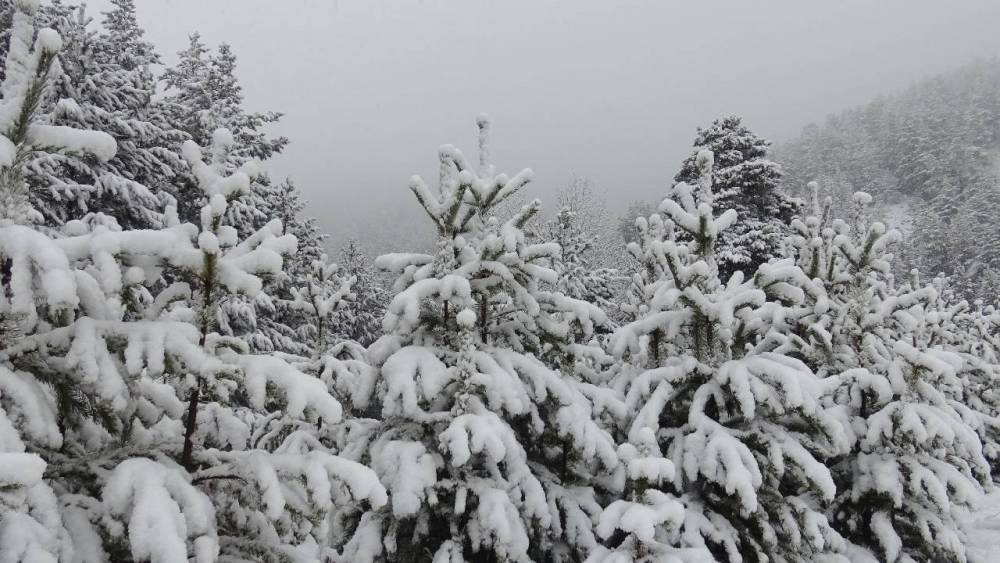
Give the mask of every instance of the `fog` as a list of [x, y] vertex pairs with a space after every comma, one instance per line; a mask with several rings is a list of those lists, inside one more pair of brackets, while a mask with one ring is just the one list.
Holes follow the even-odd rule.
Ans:
[[[946, 2], [926, 0], [804, 2], [800, 0], [685, 2], [625, 0], [393, 0], [137, 0], [140, 21], [169, 64], [196, 29], [210, 46], [228, 41], [241, 59], [239, 71], [249, 110], [280, 110], [286, 116], [272, 132], [288, 136], [293, 144], [268, 166], [274, 177], [292, 176], [311, 202], [309, 209], [336, 243], [349, 233], [393, 239], [406, 230], [402, 217], [418, 210], [405, 186], [413, 173], [436, 178], [436, 147], [449, 142], [471, 152], [475, 146], [474, 117], [484, 110], [494, 118], [493, 154], [500, 169], [513, 173], [523, 167], [533, 167], [537, 178], [528, 195], [547, 199], [574, 174], [589, 178], [607, 191], [611, 210], [621, 212], [630, 200], [657, 198], [689, 148], [696, 128], [723, 114], [738, 113], [757, 132], [778, 142], [797, 133], [805, 124], [915, 80], [999, 51], [1000, 3], [989, 0]], [[91, 2], [92, 13], [107, 4]]]

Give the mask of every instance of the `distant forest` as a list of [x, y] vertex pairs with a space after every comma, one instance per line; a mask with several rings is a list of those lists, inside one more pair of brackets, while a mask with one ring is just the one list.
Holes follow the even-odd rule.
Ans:
[[995, 299], [1000, 275], [1000, 227], [995, 212], [1000, 202], [1000, 169], [997, 158], [1000, 147], [1000, 59], [978, 61], [945, 74], [920, 81], [898, 93], [878, 96], [868, 104], [829, 116], [822, 125], [809, 124], [798, 138], [775, 147], [774, 158], [782, 165], [786, 190], [801, 196], [808, 182], [816, 180], [842, 212], [851, 204], [850, 194], [859, 189], [873, 194], [888, 222], [903, 231], [905, 239], [896, 267], [902, 271], [916, 266], [924, 275], [946, 274], [952, 278], [952, 288], [967, 298]]

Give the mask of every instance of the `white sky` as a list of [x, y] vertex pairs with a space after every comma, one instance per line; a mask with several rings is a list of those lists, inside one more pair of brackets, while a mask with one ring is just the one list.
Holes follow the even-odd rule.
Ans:
[[[337, 240], [352, 231], [367, 236], [375, 229], [392, 238], [399, 232], [399, 215], [418, 211], [405, 185], [413, 173], [436, 179], [436, 146], [447, 142], [474, 153], [474, 117], [484, 110], [494, 118], [493, 152], [500, 169], [513, 173], [526, 166], [537, 172], [529, 196], [547, 198], [574, 173], [590, 178], [609, 191], [609, 204], [617, 213], [632, 199], [657, 199], [687, 152], [696, 128], [725, 113], [739, 113], [756, 132], [778, 141], [794, 136], [805, 124], [915, 80], [1000, 51], [1000, 3], [993, 0], [765, 0], [761, 1], [565, 0], [136, 0], [141, 22], [168, 62], [186, 45], [188, 32], [199, 30], [208, 44], [231, 42], [240, 60], [239, 73], [250, 110], [278, 110], [287, 115], [275, 131], [291, 138], [290, 148], [268, 166], [274, 177], [292, 176], [312, 203], [308, 209]], [[92, 12], [104, 9], [104, 0], [90, 1]]]

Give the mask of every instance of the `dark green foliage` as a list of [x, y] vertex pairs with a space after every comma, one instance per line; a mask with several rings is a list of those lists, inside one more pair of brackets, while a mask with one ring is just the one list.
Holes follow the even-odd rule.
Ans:
[[780, 255], [783, 240], [789, 232], [789, 223], [799, 208], [799, 202], [785, 194], [781, 188], [782, 174], [777, 164], [768, 158], [769, 142], [756, 135], [743, 124], [740, 117], [728, 116], [715, 121], [707, 128], [699, 130], [694, 142], [695, 151], [684, 162], [674, 181], [695, 185], [698, 179], [697, 154], [702, 149], [711, 150], [715, 156], [713, 175], [716, 208], [720, 210], [733, 209], [738, 213], [737, 224], [721, 234], [716, 249], [720, 278], [727, 281], [737, 270], [743, 272], [745, 278], [752, 277], [760, 265]]

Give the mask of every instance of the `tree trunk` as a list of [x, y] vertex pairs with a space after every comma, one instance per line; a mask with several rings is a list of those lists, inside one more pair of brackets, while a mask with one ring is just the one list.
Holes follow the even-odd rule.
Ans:
[[193, 462], [192, 458], [193, 452], [193, 435], [195, 430], [198, 404], [200, 399], [200, 393], [201, 381], [199, 380], [189, 395], [189, 401], [185, 424], [185, 435], [181, 463], [189, 472], [193, 470]]
[[484, 294], [480, 301], [480, 312], [479, 316], [480, 326], [480, 333], [482, 344], [487, 344], [488, 329], [487, 331], [488, 315], [489, 311], [488, 304], [488, 298]]

